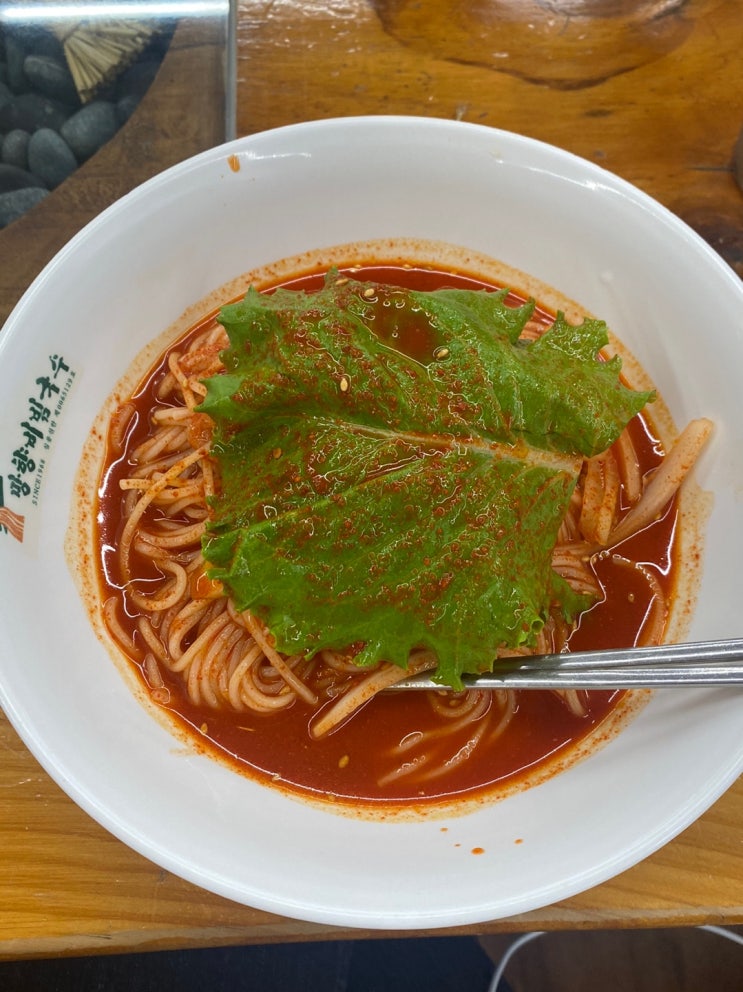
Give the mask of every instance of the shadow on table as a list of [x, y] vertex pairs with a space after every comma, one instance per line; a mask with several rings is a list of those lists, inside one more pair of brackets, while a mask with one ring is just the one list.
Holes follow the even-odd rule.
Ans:
[[[280, 944], [201, 950], [0, 963], [0, 988], [5, 992], [161, 992], [172, 989], [181, 992], [237, 992], [243, 990], [269, 992], [303, 992], [310, 989], [325, 992], [486, 992], [493, 973], [493, 963], [474, 937], [433, 938]], [[509, 992], [503, 982], [498, 992]]]

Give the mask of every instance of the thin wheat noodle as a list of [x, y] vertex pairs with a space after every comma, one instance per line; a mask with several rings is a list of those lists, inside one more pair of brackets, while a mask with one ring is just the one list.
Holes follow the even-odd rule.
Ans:
[[[202, 377], [209, 374], [210, 367], [214, 365], [214, 361], [215, 357], [213, 349], [202, 348], [192, 351], [190, 350], [182, 356], [178, 364], [181, 372], [186, 376], [189, 383], [197, 376]], [[218, 362], [218, 367], [221, 367], [221, 362]]]
[[202, 481], [204, 489], [204, 495], [206, 501], [215, 494], [215, 489], [213, 468], [209, 459], [205, 459], [202, 463]]
[[556, 697], [560, 699], [568, 709], [574, 716], [581, 717], [585, 716], [587, 711], [586, 707], [581, 700], [578, 690], [572, 689], [564, 690], [551, 690]]
[[148, 651], [143, 660], [142, 667], [148, 682], [151, 687], [156, 688], [164, 687], [164, 681], [154, 655]]
[[594, 571], [590, 568], [590, 556], [587, 552], [588, 546], [584, 543], [573, 545], [558, 545], [553, 553], [552, 564], [554, 571], [568, 582], [573, 590], [581, 594], [598, 596], [600, 592], [600, 586]]
[[167, 705], [170, 700], [170, 691], [165, 685], [161, 674], [154, 656], [148, 652], [143, 660], [143, 670], [149, 686], [152, 699], [161, 705]]
[[123, 576], [126, 582], [130, 582], [130, 565], [129, 558], [133, 533], [147, 508], [157, 494], [166, 487], [171, 479], [176, 477], [203, 457], [208, 450], [203, 446], [179, 460], [162, 476], [155, 482], [136, 504], [124, 527], [120, 540], [119, 558]]
[[161, 426], [180, 424], [183, 420], [189, 421], [193, 415], [192, 411], [183, 405], [182, 407], [167, 407], [154, 410], [151, 415], [154, 423]]
[[123, 627], [120, 622], [118, 616], [117, 601], [115, 597], [109, 597], [104, 603], [102, 609], [104, 619], [109, 630], [114, 637], [126, 651], [136, 657], [137, 653], [133, 642], [127, 631]]
[[[176, 503], [187, 500], [195, 502], [201, 498], [203, 493], [203, 482], [199, 480], [182, 486], [173, 486], [160, 492], [153, 502], [158, 505], [166, 505], [170, 503]], [[122, 480], [122, 489], [134, 488], [145, 489], [149, 487], [144, 480]]]
[[167, 665], [167, 656], [162, 644], [154, 630], [148, 617], [140, 616], [137, 621], [137, 629], [150, 650], [150, 654], [154, 655], [160, 663]]
[[491, 743], [498, 739], [506, 730], [517, 711], [516, 692], [513, 690], [501, 690], [495, 692], [496, 700], [501, 708], [501, 715], [497, 725], [488, 733], [488, 741]]
[[[194, 660], [190, 667], [187, 680], [187, 690], [190, 698], [196, 705], [202, 701], [214, 709], [220, 705], [220, 700], [213, 684], [213, 669], [216, 664], [221, 664], [220, 652], [227, 656], [231, 653], [236, 641], [243, 636], [241, 631], [230, 626], [224, 626], [198, 656]], [[218, 686], [219, 671], [215, 681]]]
[[138, 553], [149, 558], [156, 563], [160, 564], [162, 560], [172, 560], [169, 549], [160, 548], [149, 542], [143, 534], [140, 532], [135, 535], [132, 545], [133, 549]]
[[262, 654], [260, 647], [249, 637], [243, 648], [243, 653], [242, 657], [228, 679], [227, 694], [230, 705], [236, 710], [241, 710], [246, 706], [241, 694], [242, 683], [245, 675], [253, 664]]
[[165, 452], [170, 452], [182, 449], [187, 434], [183, 426], [175, 425], [160, 430], [154, 435], [136, 448], [132, 454], [132, 459], [137, 463], [151, 462]]
[[171, 655], [172, 660], [169, 664], [170, 669], [175, 673], [182, 672], [191, 664], [194, 659], [229, 621], [228, 613], [224, 612], [215, 619], [202, 630], [194, 641], [177, 659]]
[[240, 688], [241, 695], [247, 705], [259, 712], [269, 713], [284, 709], [293, 704], [297, 697], [295, 692], [286, 685], [284, 693], [272, 695], [262, 692], [256, 685], [253, 677], [256, 666], [252, 666], [243, 678]]
[[364, 679], [353, 687], [335, 702], [332, 707], [312, 723], [310, 730], [311, 736], [316, 739], [324, 736], [349, 718], [349, 716], [362, 706], [377, 693], [414, 674], [436, 667], [436, 659], [432, 654], [421, 652], [419, 655], [411, 658], [406, 669], [390, 664], [384, 664], [372, 672]]
[[[255, 679], [256, 673], [261, 668], [261, 662], [266, 660], [261, 647], [250, 638], [252, 645], [230, 681], [229, 693], [239, 692], [239, 697], [247, 707], [265, 713], [286, 708], [296, 700], [296, 693], [288, 686], [284, 684], [284, 692], [277, 694], [269, 694], [262, 691], [256, 683]], [[237, 671], [241, 671], [239, 686], [236, 682]]]
[[319, 653], [325, 665], [337, 672], [348, 674], [359, 674], [359, 668], [353, 660], [353, 658], [340, 652], [326, 649]]
[[172, 585], [168, 586], [157, 595], [152, 597], [141, 593], [131, 585], [128, 591], [132, 600], [139, 608], [149, 612], [156, 612], [166, 610], [180, 601], [187, 591], [188, 581], [185, 569], [176, 562], [166, 558], [158, 561], [158, 567], [172, 576]]
[[168, 654], [173, 660], [181, 657], [184, 650], [182, 642], [192, 629], [198, 625], [206, 613], [210, 605], [207, 600], [196, 599], [186, 603], [172, 618], [166, 616], [161, 631], [161, 635], [166, 641]]
[[481, 720], [476, 723], [471, 737], [450, 757], [432, 766], [427, 767], [423, 773], [416, 780], [421, 783], [430, 782], [452, 771], [469, 759], [487, 732], [488, 726], [487, 721]]
[[[295, 692], [283, 677], [281, 672], [274, 667], [270, 659], [266, 658], [265, 663], [255, 666], [251, 672], [251, 678], [256, 689], [267, 696], [275, 696], [288, 691]], [[301, 660], [301, 656], [294, 655], [283, 660], [296, 678], [301, 678], [295, 670]]]
[[230, 615], [226, 609], [224, 599], [204, 598], [207, 605], [206, 609], [196, 623], [196, 630], [198, 636], [211, 625], [217, 618]]
[[[471, 756], [485, 737], [492, 742], [504, 732], [516, 712], [515, 693], [505, 690], [492, 693], [473, 690], [466, 694], [471, 699], [463, 700], [469, 711], [452, 725], [434, 731], [411, 733], [390, 754], [407, 757], [403, 763], [379, 779], [378, 784], [383, 787], [403, 778], [412, 779], [415, 784], [423, 784], [435, 779], [459, 766]], [[454, 754], [447, 757], [441, 756], [441, 746], [449, 736], [469, 726], [473, 728], [471, 736]], [[500, 707], [499, 720], [495, 727], [485, 718], [492, 711], [493, 705]], [[417, 749], [420, 753], [411, 755]]]
[[215, 681], [220, 697], [225, 704], [229, 705], [229, 684], [233, 673], [237, 668], [244, 656], [246, 644], [250, 639], [241, 628], [234, 626], [235, 630], [239, 636], [234, 639], [232, 648], [226, 660], [220, 659], [221, 664], [216, 673]]
[[156, 396], [158, 400], [162, 400], [171, 395], [177, 385], [177, 381], [172, 372], [169, 371], [163, 378], [157, 389]]
[[122, 452], [128, 430], [133, 418], [136, 414], [136, 408], [133, 402], [129, 401], [119, 406], [112, 416], [109, 431], [109, 442], [114, 452], [119, 455]]
[[315, 693], [298, 678], [286, 662], [270, 643], [260, 623], [247, 611], [243, 611], [247, 626], [254, 638], [260, 645], [264, 653], [271, 663], [275, 667], [287, 684], [291, 686], [299, 696], [312, 706], [317, 705], [318, 699]]
[[174, 466], [181, 459], [181, 452], [174, 452], [161, 457], [154, 464], [146, 462], [140, 465], [136, 465], [131, 473], [131, 478], [143, 478], [149, 476], [148, 482], [157, 481], [159, 477], [157, 473], [164, 473]]
[[145, 541], [155, 547], [165, 548], [182, 547], [195, 544], [200, 540], [205, 528], [205, 521], [200, 521], [192, 525], [176, 527], [168, 533], [156, 534], [146, 531], [141, 532]]
[[[464, 727], [482, 718], [488, 711], [492, 703], [492, 698], [489, 691], [481, 690], [470, 690], [466, 695], [472, 697], [470, 701], [466, 712], [448, 725], [444, 725], [423, 733], [418, 741], [414, 741], [414, 745], [421, 743], [429, 743], [457, 732]], [[406, 750], [411, 744], [402, 744], [398, 747], [400, 751]]]
[[457, 719], [434, 730], [428, 730], [423, 733], [415, 740], [407, 738], [399, 744], [395, 751], [401, 753], [421, 744], [427, 744], [440, 738], [453, 734], [484, 716], [489, 710], [493, 700], [490, 693], [482, 689], [473, 689], [466, 693], [470, 698], [463, 714], [457, 714]]
[[481, 700], [481, 692], [477, 690], [467, 690], [457, 693], [446, 690], [434, 690], [429, 697], [432, 709], [439, 715], [448, 720], [456, 720], [464, 715], [468, 715], [479, 707]]
[[202, 506], [189, 495], [169, 504], [166, 503], [164, 512], [171, 518], [180, 515], [186, 516], [188, 519], [205, 523], [208, 518], [208, 510]]
[[396, 769], [379, 778], [377, 782], [378, 786], [383, 788], [403, 778], [421, 770], [427, 764], [431, 758], [431, 754], [423, 754], [405, 762]]

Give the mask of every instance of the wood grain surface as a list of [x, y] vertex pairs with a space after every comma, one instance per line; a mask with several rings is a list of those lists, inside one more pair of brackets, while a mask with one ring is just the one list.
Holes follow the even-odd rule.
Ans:
[[[403, 0], [239, 1], [237, 28], [237, 132], [243, 134], [302, 120], [357, 114], [409, 114], [454, 118], [509, 129], [560, 145], [636, 183], [696, 228], [739, 274], [743, 275], [743, 197], [733, 174], [734, 147], [743, 122], [743, 21], [738, 0], [490, 0], [410, 2]], [[205, 892], [156, 867], [112, 837], [69, 800], [45, 774], [4, 718], [0, 718], [0, 959], [296, 940], [384, 935], [301, 923], [238, 905]], [[0, 322], [4, 319], [27, 285], [67, 239], [108, 204], [155, 172], [222, 139], [222, 39], [195, 22], [181, 24], [159, 76], [137, 112], [117, 137], [35, 210], [0, 233]], [[739, 781], [696, 823], [652, 857], [600, 887], [534, 913], [451, 932], [500, 933], [533, 929], [596, 929], [743, 923], [743, 782]]]
[[305, 120], [361, 114], [409, 114], [463, 120], [521, 133], [563, 147], [633, 182], [689, 223], [743, 276], [743, 197], [733, 175], [734, 148], [743, 124], [743, 18], [738, 0], [475, 0], [332, 0], [304, 5], [291, 0], [238, 0], [237, 129], [242, 134]]

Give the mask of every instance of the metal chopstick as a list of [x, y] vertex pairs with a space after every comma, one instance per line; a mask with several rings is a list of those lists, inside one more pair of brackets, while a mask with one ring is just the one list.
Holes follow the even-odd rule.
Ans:
[[[528, 656], [498, 660], [495, 664], [493, 673], [462, 677], [465, 688], [490, 689], [514, 688], [529, 689], [605, 689], [743, 685], [743, 639], [733, 639], [616, 650]], [[447, 689], [424, 674], [408, 678], [390, 687], [391, 690]]]

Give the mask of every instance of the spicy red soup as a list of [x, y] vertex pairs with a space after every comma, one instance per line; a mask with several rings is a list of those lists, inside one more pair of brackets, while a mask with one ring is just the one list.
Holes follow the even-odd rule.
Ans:
[[[172, 355], [187, 353], [190, 341], [200, 343], [184, 364], [213, 361], [214, 344], [202, 344], [215, 322], [209, 317], [164, 356], [114, 419], [99, 500], [100, 582], [109, 627], [156, 700], [199, 742], [255, 778], [301, 794], [310, 794], [340, 802], [395, 805], [444, 801], [454, 796], [472, 796], [508, 786], [567, 755], [605, 720], [622, 694], [607, 692], [560, 694], [543, 691], [379, 694], [331, 733], [317, 740], [312, 727], [341, 691], [365, 676], [354, 672], [351, 657], [309, 661], [300, 673], [317, 695], [316, 705], [297, 697], [288, 705], [255, 712], [232, 685], [240, 669], [239, 631], [222, 618], [219, 593], [196, 560], [201, 520], [189, 502], [188, 485], [164, 502], [164, 493], [142, 512], [136, 537], [132, 539], [133, 490], [138, 492], [137, 471], [143, 457], [150, 459], [159, 478], [184, 456], [178, 445], [203, 446], [210, 433], [200, 414], [182, 414], [167, 396], [182, 374]], [[648, 620], [673, 595], [675, 510], [673, 502], [661, 517], [617, 548], [592, 557], [590, 567], [600, 593], [597, 601], [552, 649], [578, 650], [636, 645], [646, 636]], [[496, 289], [464, 274], [415, 267], [367, 266], [349, 271], [356, 278], [418, 290], [443, 288]], [[641, 414], [626, 428], [641, 479], [656, 467], [664, 455], [649, 423]], [[390, 345], [415, 358], [419, 350], [428, 354], [437, 343], [409, 329], [390, 325]], [[207, 624], [215, 626], [215, 648], [202, 651], [199, 671], [188, 673], [183, 658], [194, 654]], [[315, 273], [282, 284], [290, 289], [314, 290], [322, 284], [325, 273]], [[551, 324], [554, 316], [537, 307], [531, 322], [537, 333]], [[229, 672], [220, 674], [215, 668], [218, 653], [233, 652]], [[183, 619], [195, 601], [204, 614], [193, 627]], [[176, 644], [176, 660], [164, 658], [162, 643]], [[620, 484], [618, 517], [627, 510], [627, 497]], [[171, 552], [183, 533], [188, 534], [187, 550]], [[123, 540], [128, 545], [123, 566], [120, 550]], [[509, 300], [514, 306], [524, 301], [514, 294]], [[175, 587], [187, 583], [178, 601]]]

